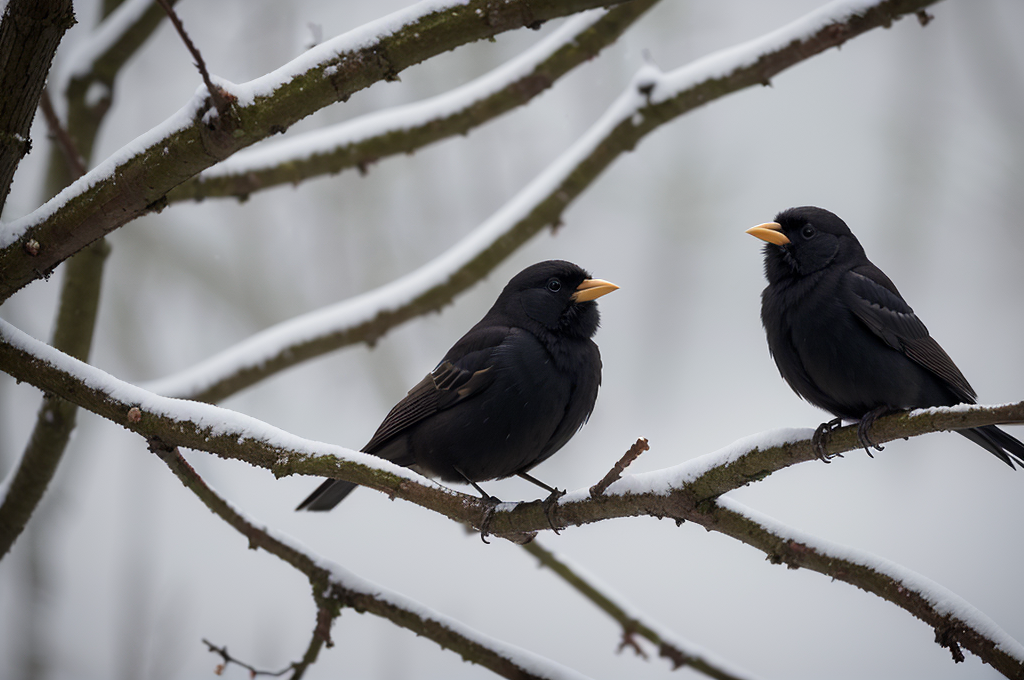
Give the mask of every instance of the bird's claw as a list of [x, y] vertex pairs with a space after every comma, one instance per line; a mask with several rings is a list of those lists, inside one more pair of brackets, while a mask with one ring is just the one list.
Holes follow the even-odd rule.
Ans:
[[[831, 456], [825, 450], [833, 430], [841, 426], [843, 420], [837, 417], [833, 420], [821, 423], [816, 429], [812, 438], [812, 448], [818, 459], [825, 463], [830, 463]], [[841, 454], [834, 454], [835, 457], [841, 457]]]
[[497, 507], [502, 502], [496, 497], [484, 494], [480, 498], [487, 506], [485, 513], [480, 525], [480, 533], [481, 539], [484, 543], [489, 545], [491, 543], [486, 539], [489, 532], [489, 527]]
[[542, 502], [542, 506], [549, 524], [556, 535], [560, 533], [555, 520], [555, 512], [557, 508], [557, 503], [560, 498], [566, 494], [566, 491], [555, 488], [547, 498]]
[[884, 448], [881, 444], [875, 444], [870, 438], [870, 429], [874, 422], [877, 418], [890, 412], [892, 410], [887, 407], [879, 407], [867, 413], [860, 421], [857, 428], [858, 440], [860, 444], [867, 454], [872, 458], [871, 447], [883, 452]]

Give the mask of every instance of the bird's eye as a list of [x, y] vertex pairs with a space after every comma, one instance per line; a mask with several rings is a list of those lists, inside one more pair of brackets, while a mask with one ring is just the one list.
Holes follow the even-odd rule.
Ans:
[[812, 238], [816, 234], [816, 230], [813, 226], [808, 224], [803, 227], [801, 231], [801, 235], [805, 240]]
[[562, 286], [561, 282], [557, 279], [551, 279], [547, 284], [547, 289], [552, 292], [559, 292]]

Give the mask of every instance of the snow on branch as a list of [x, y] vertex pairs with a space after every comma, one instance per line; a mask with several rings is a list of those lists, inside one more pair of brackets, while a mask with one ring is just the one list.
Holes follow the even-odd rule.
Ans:
[[[623, 477], [609, 486], [605, 493], [592, 498], [586, 486], [562, 497], [550, 514], [542, 501], [500, 504], [495, 510], [479, 498], [444, 488], [407, 470], [365, 454], [296, 437], [247, 416], [210, 405], [161, 397], [123, 382], [54, 349], [0, 320], [0, 370], [78, 405], [143, 436], [154, 446], [194, 448], [266, 468], [277, 475], [304, 474], [335, 477], [364, 485], [407, 500], [479, 529], [486, 521], [491, 534], [523, 544], [537, 532], [552, 528], [552, 521], [566, 527], [615, 518], [644, 515], [689, 521], [739, 539], [797, 566], [805, 565], [844, 581], [843, 564], [828, 559], [812, 560], [813, 554], [792, 541], [785, 542], [720, 501], [720, 493], [763, 479], [775, 470], [815, 458], [808, 430], [782, 430], [748, 438], [722, 450], [665, 470]], [[903, 582], [893, 596], [886, 585], [892, 576], [861, 568], [855, 584], [881, 596], [936, 627], [944, 643], [955, 651], [960, 644], [1005, 673], [1012, 665], [1017, 678], [1024, 674], [1024, 655], [1008, 649], [1004, 637], [990, 638], [987, 631], [967, 626], [977, 620], [948, 619], [950, 610], [924, 596], [904, 597], [909, 585]], [[1024, 422], [1024, 402], [995, 407], [969, 406], [934, 408], [879, 418], [872, 429], [872, 439], [881, 443], [929, 432], [1011, 422]], [[855, 425], [835, 430], [825, 449], [831, 455], [859, 448]]]
[[82, 80], [103, 79], [116, 74], [127, 58], [134, 54], [139, 45], [167, 15], [156, 0], [124, 0], [92, 32], [89, 37], [78, 44], [68, 56], [67, 71], [58, 73], [58, 80], [63, 87], [65, 80]]
[[665, 75], [646, 66], [592, 127], [494, 215], [442, 255], [412, 273], [372, 291], [273, 326], [196, 365], [146, 386], [159, 393], [206, 401], [218, 401], [281, 370], [346, 345], [373, 342], [395, 326], [424, 313], [437, 310], [478, 281], [545, 226], [559, 224], [562, 213], [617, 157], [634, 148], [646, 135], [672, 119], [736, 90], [766, 83], [775, 73], [877, 26], [886, 26], [903, 14], [919, 10], [937, 0], [839, 0], [760, 39], [711, 55]]
[[485, 667], [502, 677], [526, 680], [586, 680], [585, 676], [537, 654], [485, 635], [452, 618], [443, 615], [407, 597], [361, 578], [333, 562], [314, 553], [297, 541], [246, 516], [207, 485], [176, 449], [157, 446], [155, 451], [185, 486], [195, 493], [208, 508], [247, 538], [250, 548], [261, 548], [285, 561], [309, 578], [320, 614], [310, 647], [302, 662], [291, 664], [297, 678], [315, 660], [322, 645], [330, 642], [330, 626], [345, 606], [382, 617], [461, 655], [465, 659]]
[[705, 526], [731, 536], [765, 552], [774, 563], [794, 568], [804, 567], [851, 584], [898, 605], [933, 628], [939, 645], [950, 650], [955, 662], [964, 661], [961, 645], [1008, 678], [1020, 678], [1024, 673], [1024, 646], [1008, 635], [988, 617], [954, 593], [927, 578], [888, 560], [795, 530], [728, 498], [718, 498]]
[[192, 99], [166, 121], [138, 137], [31, 214], [0, 229], [0, 302], [30, 282], [46, 276], [61, 262], [91, 242], [145, 213], [164, 207], [167, 193], [174, 187], [239, 150], [281, 131], [325, 106], [342, 100], [380, 80], [392, 80], [405, 68], [460, 45], [514, 29], [611, 3], [606, 0], [507, 0], [499, 4], [484, 0], [426, 0], [318, 45], [274, 72], [240, 85], [215, 78], [215, 83], [236, 99], [227, 116], [217, 114], [203, 85]]
[[658, 0], [634, 0], [610, 10], [592, 10], [571, 19], [549, 36], [517, 57], [479, 78], [443, 94], [417, 103], [397, 107], [280, 141], [269, 141], [241, 152], [177, 187], [168, 196], [168, 202], [228, 196], [244, 197], [254, 192], [286, 183], [293, 183], [354, 167], [364, 171], [369, 164], [388, 156], [412, 152], [442, 139], [467, 133], [472, 129], [532, 100], [581, 63], [593, 58], [616, 39]]
[[563, 556], [551, 552], [534, 540], [521, 547], [539, 560], [541, 565], [550, 569], [572, 587], [622, 625], [623, 636], [620, 648], [630, 647], [646, 659], [646, 654], [635, 638], [639, 636], [658, 646], [658, 655], [671, 661], [674, 671], [685, 666], [717, 680], [751, 680], [754, 676], [747, 672], [739, 670], [689, 641], [681, 641], [647, 620], [645, 616], [633, 610], [609, 587]]

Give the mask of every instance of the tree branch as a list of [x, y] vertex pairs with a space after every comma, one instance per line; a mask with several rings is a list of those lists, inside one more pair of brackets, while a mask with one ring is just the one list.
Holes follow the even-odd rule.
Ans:
[[338, 348], [359, 342], [373, 343], [391, 329], [412, 318], [440, 308], [492, 271], [497, 265], [546, 226], [559, 224], [564, 211], [618, 156], [633, 149], [640, 140], [666, 122], [738, 89], [766, 83], [777, 72], [875, 27], [888, 25], [895, 19], [936, 0], [884, 0], [866, 8], [859, 2], [835, 2], [766, 36], [704, 58], [664, 75], [650, 67], [643, 69], [600, 119], [574, 144], [486, 222], [445, 253], [414, 272], [373, 291], [273, 327], [185, 371], [149, 385], [155, 392], [214, 403], [283, 369]]
[[794, 569], [803, 567], [845, 582], [896, 604], [933, 628], [936, 634], [936, 642], [950, 651], [955, 662], [963, 661], [960, 644], [1006, 677], [1017, 679], [1024, 677], [1024, 647], [1004, 632], [986, 616], [961, 598], [926, 578], [887, 560], [841, 546], [789, 528], [728, 498], [719, 498], [702, 526], [733, 537], [766, 553], [770, 561]]
[[84, 159], [80, 154], [74, 141], [68, 133], [60, 123], [55, 111], [47, 89], [43, 88], [40, 101], [40, 107], [43, 112], [50, 134], [54, 141], [55, 152], [62, 156], [68, 173], [74, 180], [85, 174], [86, 170]]
[[229, 108], [235, 101], [234, 97], [227, 93], [212, 82], [204, 60], [200, 52], [190, 38], [177, 14], [168, 0], [157, 0], [167, 15], [191, 55], [217, 111], [222, 116], [228, 116]]
[[[495, 509], [478, 498], [440, 487], [410, 471], [365, 454], [299, 438], [248, 417], [209, 404], [189, 403], [154, 395], [56, 351], [0, 320], [0, 369], [19, 379], [69, 400], [163, 446], [184, 446], [263, 467], [277, 475], [306, 474], [344, 479], [407, 500], [479, 529], [487, 520], [490, 533], [521, 544], [552, 525], [542, 500]], [[731, 506], [717, 494], [762, 479], [777, 469], [814, 458], [809, 429], [761, 435], [670, 469], [625, 477], [612, 484], [603, 495], [592, 498], [586, 488], [561, 497], [556, 507], [559, 525], [567, 527], [620, 517], [645, 515], [692, 522], [737, 538], [770, 554], [791, 557], [777, 542], [746, 520], [729, 515]], [[879, 418], [871, 432], [878, 444], [930, 432], [1010, 422], [1024, 422], [1024, 402], [999, 406], [962, 406], [931, 409]], [[806, 565], [886, 598], [933, 626], [949, 616], [926, 591], [904, 580], [889, 599], [891, 574], [862, 568], [850, 573], [834, 557], [816, 562], [809, 557]], [[1007, 650], [1004, 642], [960, 617], [941, 630], [944, 641], [955, 640], [996, 668], [1007, 669], [1016, 664], [1013, 677], [1024, 677], [1024, 650]], [[826, 446], [826, 453], [835, 454], [860, 448], [855, 426], [836, 429]], [[795, 556], [805, 550], [798, 545], [789, 546]], [[917, 593], [909, 600], [899, 588]]]
[[[331, 624], [344, 607], [374, 614], [433, 641], [441, 647], [457, 652], [466, 660], [484, 667], [503, 677], [519, 680], [570, 677], [583, 678], [544, 658], [484, 636], [399, 594], [363, 580], [322, 557], [306, 552], [289, 539], [276, 534], [243, 516], [207, 485], [176, 449], [157, 444], [153, 448], [185, 486], [195, 493], [206, 506], [247, 538], [250, 548], [261, 548], [290, 564], [309, 578], [320, 611], [330, 613], [319, 615], [316, 636], [325, 638]], [[297, 680], [316, 657], [318, 647], [294, 665], [293, 680]]]
[[21, 160], [30, 150], [30, 128], [56, 50], [64, 34], [75, 22], [71, 0], [9, 0], [0, 23], [0, 92], [4, 93], [0, 109], [0, 212], [5, 204], [15, 172]]
[[[7, 554], [24, 529], [46, 491], [61, 460], [76, 423], [77, 405], [45, 392], [30, 438], [18, 463], [7, 492], [0, 500], [0, 561]], [[105, 239], [96, 242], [72, 258], [65, 270], [58, 310], [52, 337], [54, 347], [84, 361], [88, 359], [93, 336], [104, 262], [110, 250]]]
[[[58, 467], [76, 424], [77, 407], [68, 401], [49, 395], [44, 395], [32, 433], [16, 468], [7, 492], [0, 501], [0, 560], [7, 554], [26, 526], [46, 491]], [[51, 341], [54, 347], [84, 361], [88, 360], [93, 337], [105, 262], [111, 250], [106, 240], [101, 238], [73, 257], [65, 269], [60, 298]], [[49, 158], [48, 194], [56, 193], [60, 188], [84, 174], [98, 127], [105, 116], [108, 105], [87, 105], [84, 88], [79, 91], [81, 102], [73, 98], [74, 88], [69, 87], [69, 117], [67, 131], [62, 127], [44, 88], [41, 104], [52, 135], [57, 141]], [[78, 65], [91, 64], [89, 81], [95, 76], [105, 83], [108, 104], [117, 70], [152, 32], [158, 22], [146, 18], [149, 13], [144, 11], [135, 22], [125, 22], [119, 13], [109, 20], [116, 27], [129, 26], [134, 39], [114, 39], [108, 35], [110, 23], [101, 24], [96, 33], [105, 49], [102, 53], [82, 58]], [[119, 12], [135, 12], [144, 2], [135, 0], [134, 6], [122, 7]]]
[[[67, 109], [67, 131], [83, 159], [91, 159], [97, 133], [112, 103], [115, 80], [124, 64], [142, 47], [167, 15], [155, 0], [126, 0], [110, 12], [109, 16], [97, 26], [89, 38], [75, 47], [66, 60], [73, 68], [66, 81], [59, 84], [53, 91], [64, 93]], [[49, 189], [47, 199], [78, 178], [63, 171], [63, 167], [51, 158], [47, 181]], [[173, 6], [178, 0], [168, 0]], [[58, 154], [55, 148], [51, 155]]]
[[[482, 0], [454, 2], [445, 8], [429, 2], [398, 14], [409, 19], [401, 28], [393, 29], [395, 17], [386, 17], [316, 47], [274, 72], [242, 86], [219, 81], [219, 85], [238, 100], [227, 115], [217, 114], [203, 89], [176, 114], [120, 150], [38, 210], [0, 231], [0, 302], [30, 282], [48, 275], [58, 264], [93, 241], [147, 212], [162, 208], [170, 189], [241, 149], [283, 130], [312, 113], [382, 80], [393, 80], [403, 69], [463, 44], [601, 5], [618, 3], [608, 0], [510, 0], [500, 3]], [[40, 245], [33, 254], [24, 248], [30, 240]]]
[[572, 587], [619, 623], [622, 627], [624, 640], [631, 640], [637, 634], [657, 646], [661, 657], [668, 658], [675, 670], [685, 666], [717, 680], [740, 680], [751, 676], [743, 672], [728, 668], [726, 664], [690, 644], [671, 640], [669, 635], [655, 631], [651, 625], [643, 622], [640, 614], [628, 611], [626, 606], [616, 601], [605, 589], [595, 584], [594, 580], [585, 576], [580, 568], [570, 565], [564, 558], [557, 556], [534, 540], [521, 547], [539, 560], [541, 565], [550, 569]]
[[444, 94], [418, 103], [368, 115], [320, 130], [279, 141], [269, 141], [240, 153], [178, 186], [168, 194], [168, 203], [214, 197], [246, 197], [254, 192], [287, 183], [295, 184], [307, 179], [355, 167], [363, 171], [372, 163], [389, 156], [413, 152], [442, 139], [461, 135], [529, 101], [549, 88], [560, 78], [580, 64], [593, 58], [614, 41], [658, 0], [634, 0], [612, 9], [595, 21], [593, 17], [583, 16], [513, 60], [478, 79]]

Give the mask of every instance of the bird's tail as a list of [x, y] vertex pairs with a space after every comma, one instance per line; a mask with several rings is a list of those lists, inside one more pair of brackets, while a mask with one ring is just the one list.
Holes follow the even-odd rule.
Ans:
[[296, 511], [304, 510], [313, 511], [327, 511], [333, 508], [345, 498], [357, 485], [346, 481], [331, 479], [327, 479], [297, 507]]
[[1016, 465], [1024, 469], [1024, 443], [993, 425], [956, 431], [992, 453], [1012, 468]]

